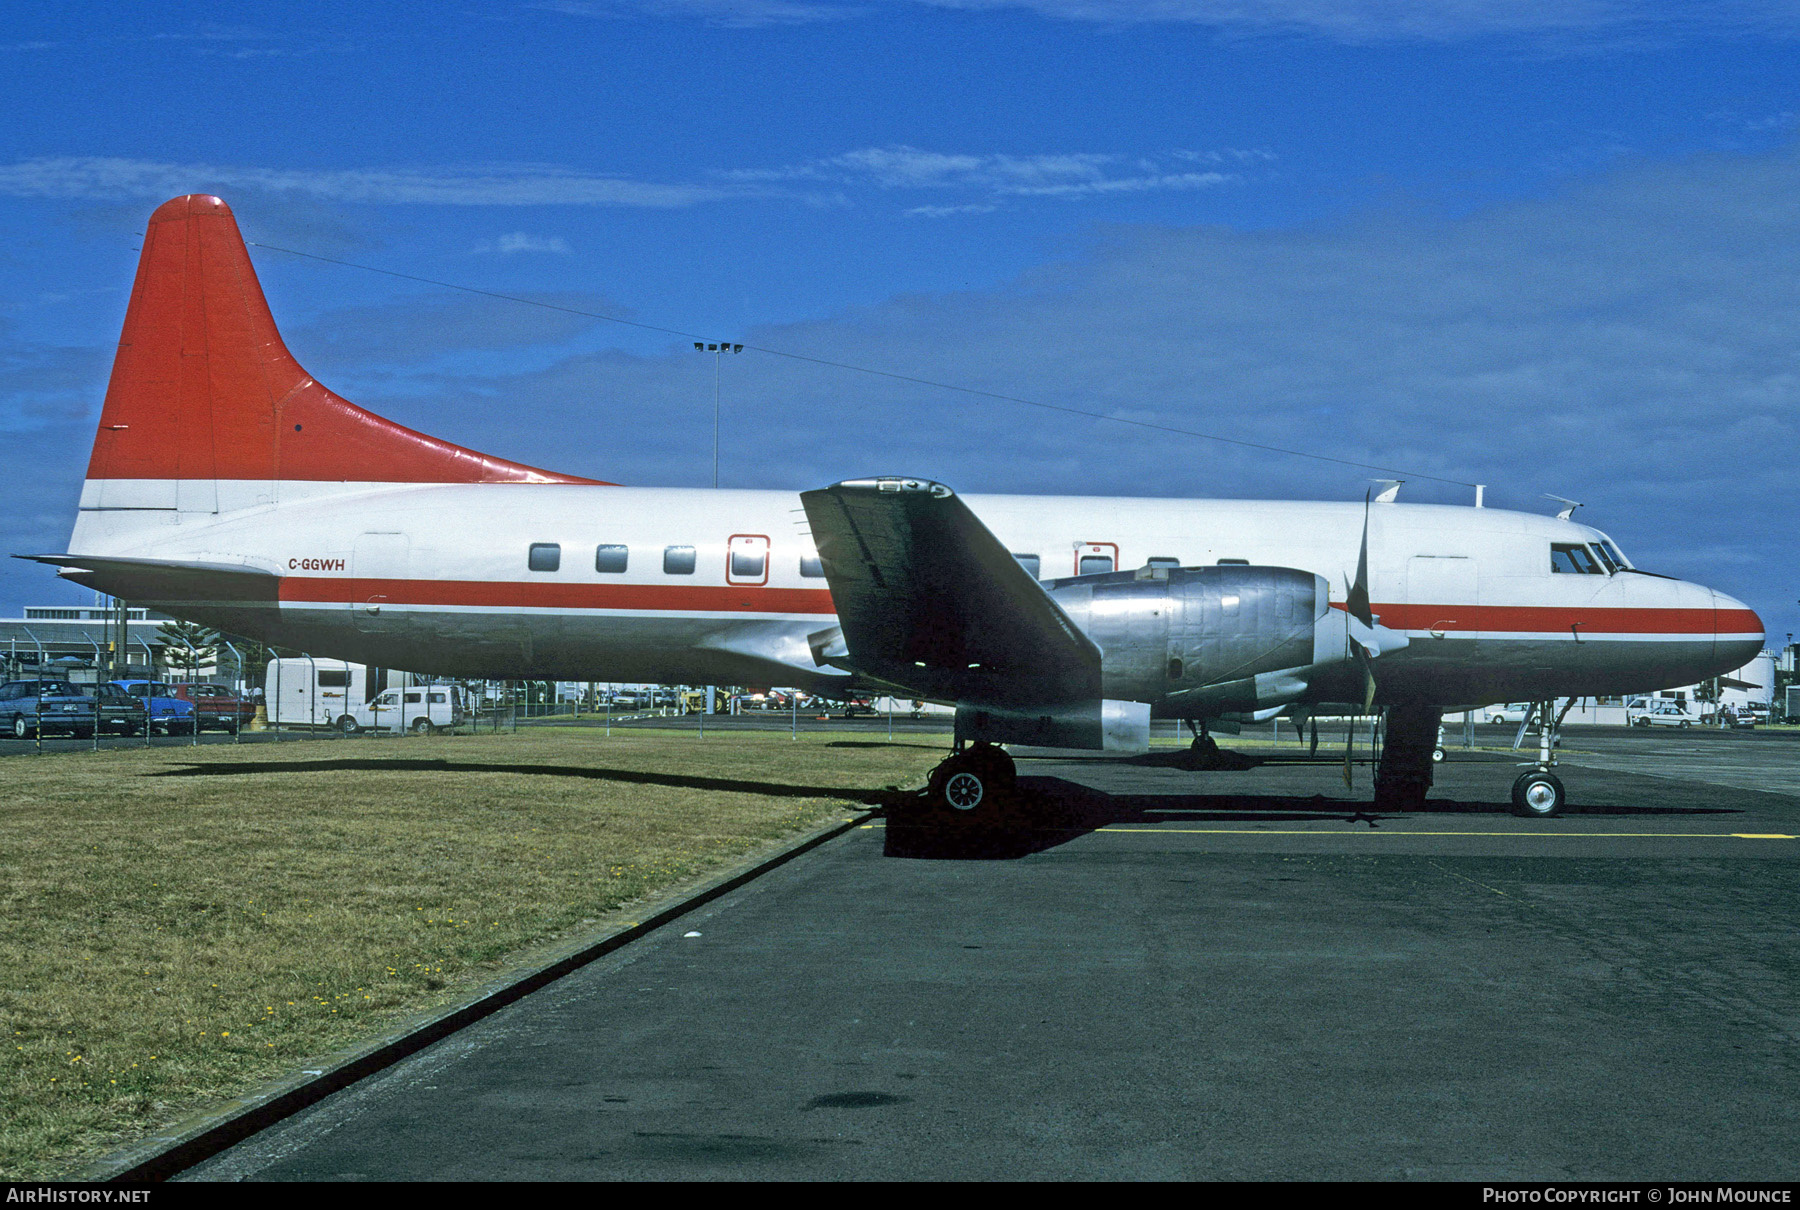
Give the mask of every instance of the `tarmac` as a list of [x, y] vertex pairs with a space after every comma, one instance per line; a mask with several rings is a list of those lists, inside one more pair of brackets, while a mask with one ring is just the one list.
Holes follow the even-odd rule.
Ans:
[[1028, 806], [1002, 831], [954, 837], [905, 814], [853, 830], [185, 1172], [191, 1180], [1184, 1179], [1791, 1181], [1800, 1158], [1800, 735], [1629, 732], [1571, 734], [1561, 770], [1572, 806], [1560, 819], [1524, 820], [1505, 812], [1515, 757], [1451, 749], [1426, 812], [1370, 815], [1367, 766], [1347, 792], [1332, 751], [1263, 750], [1256, 768], [1187, 772], [1165, 759], [1021, 761]]

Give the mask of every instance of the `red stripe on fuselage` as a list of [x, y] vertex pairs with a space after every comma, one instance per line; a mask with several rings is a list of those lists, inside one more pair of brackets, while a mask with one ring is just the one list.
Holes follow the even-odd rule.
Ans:
[[1710, 608], [1650, 608], [1539, 606], [1376, 604], [1371, 607], [1381, 625], [1398, 630], [1431, 630], [1461, 632], [1570, 634], [1573, 626], [1584, 634], [1690, 634], [1697, 635], [1761, 633], [1761, 619], [1751, 610], [1717, 610]]
[[[746, 586], [543, 583], [499, 581], [349, 579], [288, 576], [281, 580], [280, 599], [286, 602], [326, 604], [364, 603], [377, 599], [391, 605], [620, 610], [648, 612], [774, 613], [830, 615], [836, 612], [828, 589]], [[1753, 611], [1700, 608], [1609, 608], [1376, 604], [1373, 608], [1382, 625], [1393, 629], [1462, 632], [1569, 634], [1575, 625], [1584, 634], [1760, 634], [1762, 622]]]
[[499, 608], [545, 608], [626, 610], [656, 612], [780, 613], [830, 615], [836, 612], [829, 590], [731, 586], [598, 584], [431, 580], [333, 579], [308, 577], [283, 577], [279, 595], [283, 602], [335, 604], [378, 602], [385, 605], [464, 606]]

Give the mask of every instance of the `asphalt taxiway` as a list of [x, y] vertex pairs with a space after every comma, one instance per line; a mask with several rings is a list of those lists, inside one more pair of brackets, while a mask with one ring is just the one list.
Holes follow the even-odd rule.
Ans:
[[1558, 820], [1519, 820], [1504, 811], [1513, 758], [1452, 751], [1427, 812], [1369, 816], [1366, 767], [1347, 793], [1337, 767], [1279, 756], [1246, 771], [1193, 773], [1152, 762], [1028, 761], [1020, 772], [1037, 805], [1029, 826], [971, 843], [892, 819], [855, 830], [188, 1171], [183, 1179], [429, 1180], [1070, 1178], [1788, 1180], [1800, 1158], [1800, 740], [1652, 735], [1593, 740], [1563, 758], [1572, 808]]

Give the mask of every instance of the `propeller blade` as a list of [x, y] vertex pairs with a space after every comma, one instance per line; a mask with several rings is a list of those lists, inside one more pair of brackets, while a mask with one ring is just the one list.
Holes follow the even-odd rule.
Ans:
[[1354, 581], [1349, 585], [1347, 595], [1347, 611], [1367, 628], [1374, 625], [1370, 600], [1368, 581], [1368, 540], [1369, 534], [1370, 500], [1366, 492], [1365, 497], [1365, 514], [1359, 550], [1358, 564]]

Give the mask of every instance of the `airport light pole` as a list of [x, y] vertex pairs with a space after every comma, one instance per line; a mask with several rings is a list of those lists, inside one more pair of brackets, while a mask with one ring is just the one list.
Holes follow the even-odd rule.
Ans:
[[720, 342], [716, 343], [695, 341], [693, 346], [696, 351], [709, 351], [715, 354], [715, 400], [713, 432], [713, 488], [718, 488], [720, 484], [719, 468], [720, 462], [720, 439], [721, 362], [723, 352], [741, 353], [743, 345]]

